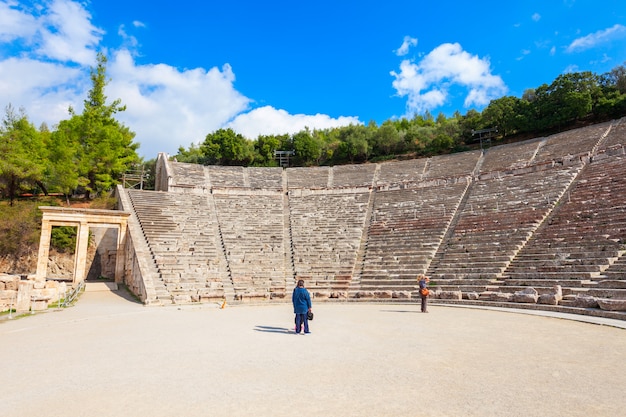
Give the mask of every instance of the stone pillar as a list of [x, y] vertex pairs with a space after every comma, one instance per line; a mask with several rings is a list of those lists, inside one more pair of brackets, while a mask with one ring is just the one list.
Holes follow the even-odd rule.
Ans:
[[17, 299], [15, 309], [16, 307], [16, 313], [24, 313], [30, 311], [32, 290], [33, 288], [33, 281], [19, 281], [18, 284]]
[[118, 230], [117, 245], [116, 259], [115, 272], [115, 282], [119, 284], [119, 283], [123, 283], [126, 252], [125, 248], [126, 242], [127, 228], [127, 224], [126, 219], [120, 223]]
[[89, 239], [89, 222], [82, 220], [78, 226], [77, 235], [77, 243], [75, 257], [74, 277], [73, 282], [75, 284], [84, 280], [86, 273], [87, 254]]
[[49, 253], [51, 234], [52, 227], [51, 223], [47, 220], [43, 218], [38, 257], [37, 263], [36, 280], [39, 281], [45, 281], [47, 273], [47, 269]]

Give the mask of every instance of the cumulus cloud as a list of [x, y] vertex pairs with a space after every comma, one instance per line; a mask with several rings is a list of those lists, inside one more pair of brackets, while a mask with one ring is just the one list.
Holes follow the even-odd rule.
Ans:
[[22, 38], [29, 38], [35, 35], [37, 31], [37, 21], [35, 17], [20, 10], [15, 2], [11, 1], [0, 1], [0, 42], [7, 42]]
[[42, 56], [59, 61], [72, 62], [84, 65], [89, 65], [95, 62], [96, 54], [95, 50], [104, 32], [93, 25], [90, 20], [91, 16], [81, 4], [67, 0], [54, 0], [50, 4], [47, 14], [42, 16], [40, 30], [41, 41], [37, 52]]
[[[124, 41], [122, 49], [108, 51], [107, 77], [111, 79], [105, 91], [109, 101], [120, 99], [128, 109], [115, 117], [136, 133], [135, 141], [140, 143], [139, 153], [147, 158], [155, 158], [158, 152], [176, 153], [178, 148], [202, 141], [207, 134], [220, 128], [228, 126], [253, 139], [260, 133], [292, 133], [307, 127], [312, 129], [359, 123], [356, 118], [347, 117], [331, 118], [325, 115], [292, 115], [285, 111], [267, 107], [251, 110], [252, 100], [234, 88], [235, 73], [229, 64], [211, 68], [179, 69], [164, 63], [140, 65], [135, 62], [137, 39], [126, 33], [126, 26], [120, 25], [117, 33]], [[71, 106], [80, 113], [88, 91], [91, 87], [90, 68], [96, 65], [96, 51], [104, 48], [101, 44], [104, 31], [91, 23], [92, 17], [82, 2], [66, 0], [51, 0], [29, 10], [12, 0], [0, 0], [0, 42], [18, 51], [14, 56], [0, 59], [0, 106], [24, 107], [33, 124], [45, 122], [51, 127], [69, 117], [67, 109]], [[133, 21], [132, 26], [136, 28], [147, 27], [141, 21]]]
[[155, 156], [161, 150], [172, 154], [178, 146], [200, 141], [210, 132], [218, 129], [238, 114], [248, 109], [250, 101], [233, 87], [235, 76], [230, 66], [226, 64], [220, 69], [215, 67], [207, 70], [201, 68], [181, 70], [165, 64], [137, 65], [128, 50], [121, 50], [109, 61], [108, 72], [112, 80], [107, 87], [108, 97], [119, 97], [128, 109], [117, 116], [141, 136], [142, 148], [147, 144], [148, 148], [141, 150]]
[[410, 47], [415, 46], [416, 46], [418, 42], [418, 38], [413, 38], [409, 36], [405, 36], [402, 45], [395, 51], [397, 56], [404, 56], [408, 54], [409, 50]]
[[260, 135], [279, 134], [291, 134], [296, 133], [306, 128], [326, 129], [353, 124], [361, 124], [357, 117], [346, 117], [332, 118], [328, 115], [320, 114], [313, 115], [299, 114], [292, 115], [281, 109], [276, 109], [270, 106], [264, 106], [236, 116], [226, 127], [229, 127], [248, 138], [253, 139]]
[[572, 53], [575, 52], [580, 52], [585, 50], [594, 48], [599, 45], [609, 42], [616, 39], [620, 39], [626, 36], [626, 26], [616, 24], [609, 28], [595, 32], [585, 36], [576, 39], [567, 47], [566, 52]]
[[391, 71], [391, 75], [396, 78], [392, 84], [399, 96], [408, 98], [407, 105], [407, 115], [418, 114], [442, 105], [447, 101], [449, 88], [455, 86], [461, 86], [469, 90], [464, 101], [466, 108], [473, 105], [482, 106], [488, 104], [490, 100], [499, 97], [505, 93], [507, 89], [501, 77], [491, 73], [489, 60], [485, 58], [480, 58], [463, 50], [460, 44], [445, 43], [435, 48], [417, 63], [411, 60], [403, 60], [400, 65], [400, 72]]
[[24, 107], [34, 123], [46, 122], [51, 127], [63, 119], [68, 118], [68, 110], [69, 106], [77, 107], [77, 103], [81, 103], [80, 97], [89, 87], [89, 78], [77, 68], [69, 68], [61, 64], [26, 58], [10, 58], [0, 62], [0, 95], [3, 99], [1, 105], [5, 106], [11, 103], [15, 108]]

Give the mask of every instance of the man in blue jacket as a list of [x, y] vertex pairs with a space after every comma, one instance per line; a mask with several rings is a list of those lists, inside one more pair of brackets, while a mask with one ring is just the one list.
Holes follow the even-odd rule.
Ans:
[[292, 294], [292, 301], [294, 309], [296, 326], [295, 329], [296, 334], [299, 334], [303, 323], [304, 327], [304, 333], [306, 334], [310, 333], [309, 329], [307, 313], [311, 311], [312, 307], [310, 295], [308, 291], [304, 286], [304, 280], [298, 280], [297, 285]]

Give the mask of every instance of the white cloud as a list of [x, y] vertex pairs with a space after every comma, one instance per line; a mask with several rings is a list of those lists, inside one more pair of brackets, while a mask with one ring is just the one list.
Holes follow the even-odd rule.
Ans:
[[84, 93], [88, 87], [89, 78], [77, 68], [69, 68], [57, 63], [45, 62], [28, 58], [10, 58], [0, 62], [0, 95], [3, 99], [2, 106], [10, 104], [17, 108], [24, 107], [31, 120], [38, 123], [45, 122], [51, 127], [59, 121], [68, 117], [68, 107], [83, 102], [77, 97], [84, 97]]
[[571, 53], [574, 52], [580, 52], [614, 40], [626, 37], [626, 26], [616, 24], [609, 28], [602, 30], [593, 33], [576, 39], [567, 47], [566, 51]]
[[49, 7], [49, 13], [43, 16], [42, 21], [43, 25], [40, 29], [41, 37], [41, 43], [38, 53], [45, 57], [61, 61], [78, 63], [84, 65], [93, 65], [97, 56], [95, 50], [104, 32], [91, 24], [91, 16], [82, 4], [68, 0], [54, 0]]
[[541, 15], [538, 13], [534, 13], [531, 18], [532, 18], [533, 21], [537, 22], [541, 19]]
[[109, 62], [108, 73], [112, 80], [107, 87], [107, 95], [112, 98], [119, 98], [128, 106], [125, 112], [118, 114], [118, 118], [138, 133], [138, 140], [142, 143], [141, 153], [154, 158], [159, 151], [175, 153], [179, 145], [185, 146], [203, 140], [206, 134], [218, 129], [238, 114], [248, 109], [250, 100], [237, 91], [233, 85], [235, 77], [231, 68], [227, 63], [222, 69], [214, 68], [207, 70], [201, 68], [181, 70], [165, 64], [147, 65], [137, 65], [128, 50], [121, 50]]
[[[165, 64], [138, 65], [134, 60], [136, 39], [127, 34], [124, 26], [120, 26], [118, 34], [125, 41], [122, 49], [109, 51], [107, 75], [111, 80], [105, 91], [109, 102], [119, 98], [128, 109], [115, 117], [136, 133], [135, 141], [141, 144], [139, 154], [149, 159], [156, 157], [158, 152], [176, 153], [179, 146], [185, 147], [202, 141], [207, 134], [222, 127], [231, 126], [252, 139], [261, 133], [297, 132], [306, 126], [312, 129], [359, 123], [357, 118], [349, 117], [330, 118], [326, 115], [291, 115], [283, 110], [276, 110], [269, 106], [250, 111], [250, 100], [234, 88], [235, 74], [229, 64], [209, 69], [181, 69]], [[51, 0], [35, 10], [28, 10], [12, 0], [0, 0], [0, 42], [19, 50], [15, 56], [0, 60], [0, 107], [11, 104], [16, 108], [24, 107], [31, 121], [36, 125], [45, 122], [51, 127], [69, 116], [67, 110], [70, 105], [80, 113], [90, 85], [90, 68], [96, 65], [96, 49], [107, 49], [101, 44], [103, 31], [92, 24], [90, 14], [81, 2], [66, 0]], [[134, 21], [132, 27], [146, 27], [142, 22]]]
[[248, 138], [255, 139], [260, 135], [279, 134], [291, 134], [299, 132], [307, 127], [313, 129], [323, 129], [362, 123], [355, 117], [347, 117], [331, 118], [330, 116], [322, 114], [311, 115], [301, 114], [290, 114], [284, 110], [280, 109], [276, 109], [270, 106], [264, 106], [236, 116], [236, 118], [225, 126], [229, 127]]
[[465, 107], [475, 105], [482, 106], [488, 104], [490, 100], [499, 97], [508, 91], [501, 77], [491, 74], [489, 59], [480, 58], [463, 50], [460, 44], [445, 43], [435, 48], [417, 63], [410, 60], [403, 60], [400, 65], [400, 73], [390, 72], [395, 78], [392, 84], [400, 97], [408, 96], [407, 107], [407, 115], [423, 112], [444, 104], [448, 96], [448, 89], [454, 85], [464, 87], [469, 90], [464, 102]]
[[553, 56], [554, 56], [556, 52], [556, 48], [557, 47], [553, 46], [552, 47], [550, 50], [550, 55]]
[[0, 42], [7, 42], [22, 38], [30, 38], [36, 33], [37, 27], [37, 22], [35, 17], [17, 8], [17, 4], [12, 1], [0, 1]]
[[418, 42], [418, 38], [413, 38], [409, 36], [405, 36], [402, 45], [395, 51], [397, 56], [403, 56], [407, 55], [411, 46], [416, 46]]

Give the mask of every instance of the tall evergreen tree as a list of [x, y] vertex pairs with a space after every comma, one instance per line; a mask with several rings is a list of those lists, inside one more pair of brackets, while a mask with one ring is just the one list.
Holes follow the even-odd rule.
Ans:
[[62, 121], [57, 130], [57, 147], [58, 155], [63, 165], [75, 163], [77, 167], [77, 175], [71, 180], [79, 186], [83, 186], [87, 194], [95, 193], [99, 194], [117, 184], [122, 174], [140, 160], [136, 152], [139, 145], [133, 142], [135, 133], [115, 119], [115, 114], [126, 109], [118, 99], [107, 105], [104, 90], [107, 83], [106, 68], [107, 58], [100, 52], [97, 58], [97, 66], [91, 70], [92, 87], [84, 104], [83, 114], [78, 115], [70, 108], [71, 119]]
[[39, 132], [29, 120], [23, 110], [17, 115], [12, 106], [8, 105], [6, 109], [6, 115], [0, 130], [0, 187], [5, 195], [9, 197], [12, 206], [15, 198], [25, 187], [37, 185], [45, 192], [46, 190], [42, 182], [44, 171], [45, 150]]

